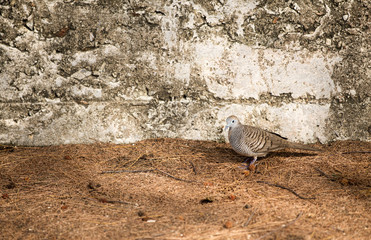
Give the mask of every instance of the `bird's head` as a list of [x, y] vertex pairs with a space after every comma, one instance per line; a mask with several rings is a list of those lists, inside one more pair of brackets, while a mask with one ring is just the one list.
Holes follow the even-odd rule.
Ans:
[[239, 120], [236, 116], [232, 115], [230, 116], [226, 119], [226, 124], [227, 122], [225, 129], [224, 129], [225, 131], [239, 125], [240, 124]]

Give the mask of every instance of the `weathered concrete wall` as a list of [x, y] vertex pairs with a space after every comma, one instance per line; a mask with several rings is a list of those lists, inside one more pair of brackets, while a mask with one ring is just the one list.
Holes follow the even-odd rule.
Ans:
[[0, 143], [39, 145], [70, 143], [85, 143], [97, 141], [123, 143], [154, 137], [176, 137], [198, 139], [221, 140], [224, 120], [230, 114], [239, 115], [243, 122], [275, 131], [295, 141], [309, 142], [348, 139], [370, 140], [371, 128], [370, 94], [371, 90], [370, 27], [370, 1], [308, 1], [300, 0], [278, 1], [207, 0], [173, 1], [70, 0], [64, 1], [0, 0]]

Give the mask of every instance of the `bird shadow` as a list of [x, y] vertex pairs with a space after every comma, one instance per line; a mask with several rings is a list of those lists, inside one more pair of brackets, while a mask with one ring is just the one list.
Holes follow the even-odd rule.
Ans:
[[[204, 154], [206, 158], [210, 161], [214, 161], [219, 163], [224, 162], [242, 162], [246, 160], [251, 158], [252, 160], [252, 157], [248, 157], [240, 155], [233, 150], [232, 148], [226, 147], [215, 147], [203, 148], [200, 146], [194, 146], [193, 149], [196, 152], [200, 152]], [[261, 160], [271, 157], [306, 157], [318, 155], [316, 153], [298, 152], [292, 152], [284, 150], [280, 150], [280, 151], [268, 153], [267, 156], [258, 158], [258, 161]]]
[[280, 152], [272, 152], [267, 155], [267, 156], [272, 155], [270, 156], [287, 157], [301, 157], [314, 156], [318, 155], [316, 153], [296, 152], [282, 151], [278, 151]]

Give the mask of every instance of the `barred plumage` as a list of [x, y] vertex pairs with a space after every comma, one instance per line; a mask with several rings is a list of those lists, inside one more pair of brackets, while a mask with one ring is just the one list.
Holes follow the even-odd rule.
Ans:
[[254, 157], [254, 158], [250, 165], [254, 163], [257, 159], [257, 157], [261, 157], [265, 156], [270, 152], [287, 148], [291, 148], [307, 150], [314, 151], [322, 151], [319, 149], [300, 144], [287, 141], [287, 139], [275, 133], [269, 132], [259, 128], [251, 126], [241, 124], [236, 116], [231, 115], [226, 120], [227, 124], [225, 128], [228, 132], [228, 137], [231, 147], [238, 153], [245, 156]]

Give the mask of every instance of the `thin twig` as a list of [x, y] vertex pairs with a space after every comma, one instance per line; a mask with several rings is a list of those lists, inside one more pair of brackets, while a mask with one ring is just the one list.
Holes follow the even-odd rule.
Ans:
[[139, 204], [137, 203], [128, 202], [119, 200], [109, 200], [105, 198], [101, 197], [91, 197], [87, 198], [83, 198], [86, 199], [93, 200], [97, 200], [102, 203], [110, 203], [114, 204], [114, 203], [130, 205], [139, 206]]
[[130, 165], [128, 168], [130, 168], [144, 156], [145, 155], [141, 155], [135, 159]]
[[133, 203], [124, 201], [116, 200], [110, 200], [103, 198], [97, 198], [98, 201], [104, 203], [109, 203], [113, 204], [117, 203], [120, 204], [133, 205], [137, 205], [135, 206], [139, 205], [137, 203]]
[[145, 169], [143, 170], [116, 170], [102, 171], [101, 174], [112, 173], [125, 173], [123, 172], [132, 173], [147, 172], [152, 172], [156, 169]]
[[263, 183], [268, 185], [273, 186], [284, 189], [289, 191], [299, 198], [302, 199], [315, 199], [315, 197], [304, 197], [300, 195], [293, 190], [287, 187], [277, 184], [270, 183], [265, 181], [257, 181], [257, 183]]
[[176, 180], [187, 182], [196, 182], [192, 180], [190, 180], [182, 179], [171, 175], [168, 173], [158, 169], [154, 169], [157, 171], [167, 176]]
[[249, 217], [247, 221], [243, 226], [243, 227], [247, 227], [251, 221], [256, 212], [256, 211], [255, 209]]
[[168, 173], [163, 171], [156, 168], [155, 169], [151, 169], [137, 170], [117, 170], [105, 171], [101, 172], [101, 174], [112, 173], [126, 173], [124, 172], [131, 173], [148, 172], [158, 172], [169, 177], [179, 181], [190, 182], [195, 182], [197, 181], [183, 179], [181, 178], [176, 177]]
[[342, 154], [346, 154], [361, 153], [362, 154], [371, 153], [371, 151], [352, 151], [348, 152], [342, 152]]
[[282, 230], [282, 229], [287, 227], [293, 224], [294, 223], [301, 217], [302, 213], [303, 212], [300, 212], [295, 219], [291, 221], [286, 224], [282, 225], [281, 227], [267, 233], [256, 239], [257, 240], [263, 239], [264, 238], [270, 235], [271, 235], [276, 232]]
[[191, 161], [189, 161], [192, 167], [192, 169], [195, 175], [197, 175], [197, 171], [195, 166], [193, 162]]
[[314, 167], [314, 169], [318, 172], [320, 172], [318, 173], [322, 176], [326, 176], [325, 177], [332, 181], [336, 181], [337, 180], [327, 174], [323, 172], [323, 171], [318, 168]]

